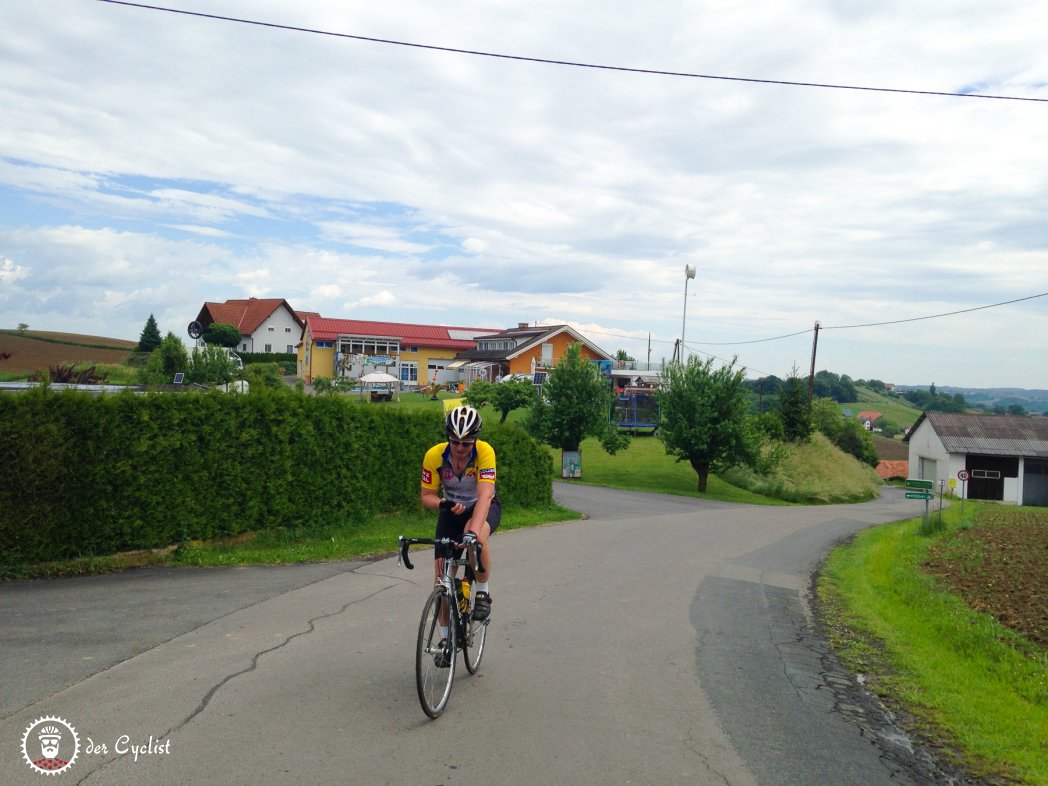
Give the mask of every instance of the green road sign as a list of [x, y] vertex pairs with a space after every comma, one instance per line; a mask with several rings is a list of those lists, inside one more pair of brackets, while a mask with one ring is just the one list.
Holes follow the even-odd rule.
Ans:
[[933, 495], [931, 493], [925, 492], [913, 491], [915, 492], [906, 492], [904, 496], [908, 499], [919, 499], [928, 500], [932, 499]]
[[908, 488], [925, 489], [933, 489], [933, 481], [931, 480], [913, 479], [909, 478], [904, 482]]

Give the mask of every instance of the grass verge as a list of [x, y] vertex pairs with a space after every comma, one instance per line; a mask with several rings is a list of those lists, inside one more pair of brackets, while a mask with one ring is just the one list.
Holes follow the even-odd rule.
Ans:
[[[81, 558], [9, 568], [3, 578], [25, 579], [106, 573], [135, 567], [158, 566], [236, 566], [366, 559], [393, 554], [397, 550], [397, 536], [432, 537], [436, 519], [435, 514], [420, 512], [380, 515], [365, 523], [350, 523], [312, 530], [285, 529], [258, 533], [246, 533], [226, 539], [204, 542], [186, 542], [170, 548], [123, 553], [110, 556]], [[581, 518], [577, 512], [555, 506], [505, 510], [499, 530], [509, 530]]]
[[913, 718], [916, 732], [974, 775], [1048, 786], [1048, 653], [1002, 626], [992, 615], [976, 612], [922, 568], [932, 547], [962, 527], [958, 505], [944, 511], [945, 528], [931, 538], [920, 534], [920, 518], [866, 530], [831, 553], [817, 582], [820, 607], [832, 646], [850, 670], [867, 676], [867, 684], [891, 705]]

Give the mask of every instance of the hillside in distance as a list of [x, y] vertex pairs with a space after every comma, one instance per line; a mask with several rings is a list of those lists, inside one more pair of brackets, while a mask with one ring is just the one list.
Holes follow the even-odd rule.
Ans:
[[[1027, 412], [1040, 414], [1048, 411], [1048, 389], [1000, 388], [977, 388], [936, 385], [936, 391], [952, 396], [960, 392], [969, 406], [984, 406], [990, 409], [996, 406], [1008, 407], [1013, 404], [1020, 404]], [[928, 390], [928, 386], [904, 385], [895, 385], [895, 391], [911, 390]]]
[[124, 363], [133, 352], [137, 345], [136, 341], [80, 334], [39, 331], [0, 330], [0, 372], [11, 372], [17, 374], [47, 370], [52, 365], [105, 363], [116, 364]]

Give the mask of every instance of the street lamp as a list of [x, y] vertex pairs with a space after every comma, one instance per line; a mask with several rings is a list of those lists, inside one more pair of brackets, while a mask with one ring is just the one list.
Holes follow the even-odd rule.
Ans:
[[688, 279], [695, 279], [696, 269], [694, 266], [686, 265], [685, 270], [685, 277], [684, 306], [682, 323], [681, 346], [680, 359], [683, 364], [684, 359], [684, 342], [686, 319]]

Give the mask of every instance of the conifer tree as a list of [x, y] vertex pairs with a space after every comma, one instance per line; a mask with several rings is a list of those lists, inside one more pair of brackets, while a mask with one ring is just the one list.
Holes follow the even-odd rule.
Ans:
[[151, 313], [142, 331], [136, 351], [141, 352], [151, 352], [161, 345], [162, 338], [156, 321], [153, 314]]
[[780, 390], [779, 398], [780, 406], [779, 413], [782, 420], [786, 439], [792, 442], [805, 442], [810, 438], [813, 428], [811, 412], [803, 382], [797, 374], [795, 367]]

